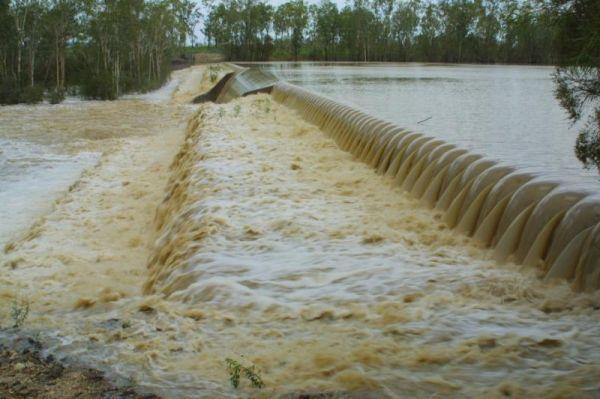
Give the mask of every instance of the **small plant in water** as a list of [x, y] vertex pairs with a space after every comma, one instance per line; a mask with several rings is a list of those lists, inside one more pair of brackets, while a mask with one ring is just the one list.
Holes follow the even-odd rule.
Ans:
[[234, 108], [234, 113], [236, 117], [240, 115], [241, 110], [241, 106], [238, 104], [236, 104]]
[[260, 98], [262, 99], [258, 99], [256, 103], [258, 108], [262, 108], [265, 113], [269, 113], [271, 110], [271, 100], [268, 98]]
[[241, 375], [245, 376], [254, 388], [262, 389], [265, 385], [259, 373], [256, 369], [255, 365], [250, 366], [252, 367], [247, 367], [235, 360], [230, 358], [226, 358], [225, 361], [229, 375], [229, 379], [233, 387], [237, 389], [239, 387], [240, 379]]
[[220, 108], [218, 114], [218, 116], [220, 119], [224, 117], [226, 113], [224, 109], [222, 108]]
[[13, 320], [13, 328], [20, 328], [24, 323], [28, 316], [30, 308], [29, 302], [25, 300], [19, 300], [21, 301], [14, 300], [12, 305], [11, 312], [11, 316]]
[[210, 65], [208, 68], [210, 79], [211, 83], [213, 83], [217, 80], [218, 76], [218, 73], [221, 69], [221, 67], [217, 65]]

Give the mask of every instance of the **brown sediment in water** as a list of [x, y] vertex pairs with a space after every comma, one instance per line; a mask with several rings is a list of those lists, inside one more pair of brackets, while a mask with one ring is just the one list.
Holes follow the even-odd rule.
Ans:
[[[271, 102], [269, 96], [256, 96], [224, 106], [206, 105], [189, 125], [186, 142], [174, 162], [165, 200], [158, 208], [156, 223], [159, 233], [145, 286], [146, 294], [159, 294], [204, 312], [203, 325], [219, 334], [218, 341], [207, 345], [208, 356], [197, 357], [208, 369], [218, 368], [219, 353], [242, 353], [264, 370], [267, 384], [276, 388], [268, 394], [279, 395], [294, 392], [341, 392], [352, 397], [427, 396], [436, 393], [448, 396], [502, 396], [511, 392], [534, 396], [574, 390], [576, 396], [586, 394], [599, 370], [594, 364], [596, 350], [582, 367], [574, 363], [558, 378], [549, 378], [571, 349], [578, 352], [598, 333], [595, 324], [598, 295], [573, 295], [565, 284], [542, 283], [532, 271], [518, 269], [515, 265], [499, 266], [470, 240], [449, 230], [433, 215], [340, 150], [315, 127], [302, 121], [293, 111]], [[577, 329], [577, 319], [592, 329], [588, 338], [578, 337], [578, 341], [550, 338]], [[528, 363], [535, 360], [544, 371], [516, 376], [508, 387], [506, 367], [529, 371]], [[551, 315], [553, 305], [560, 311], [578, 309], [571, 314]], [[519, 325], [517, 330], [506, 326], [512, 323]], [[581, 382], [589, 388], [573, 388]]]
[[[83, 353], [83, 357], [169, 397], [293, 397], [322, 394], [338, 397], [535, 397], [592, 397], [598, 381], [598, 294], [573, 294], [566, 284], [541, 282], [532, 270], [522, 270], [511, 264], [500, 266], [469, 239], [447, 229], [436, 214], [432, 214], [343, 151], [315, 127], [265, 94], [239, 99], [225, 105], [210, 104], [189, 108], [174, 123], [179, 129], [124, 141], [70, 191], [28, 240], [17, 242], [8, 259], [18, 263], [0, 281], [4, 298], [29, 297], [32, 303], [31, 326], [55, 330], [56, 351]], [[238, 391], [229, 386], [225, 357], [258, 366], [267, 388], [255, 390], [244, 381]]]
[[[52, 107], [16, 107], [11, 110], [3, 110], [0, 118], [12, 127], [15, 136], [34, 141], [61, 143], [66, 151], [102, 151], [99, 162], [83, 174], [57, 201], [52, 212], [37, 221], [23, 234], [5, 245], [0, 260], [6, 271], [0, 282], [3, 319], [9, 320], [13, 301], [27, 300], [31, 305], [31, 311], [26, 327], [44, 332], [60, 331], [64, 320], [67, 315], [99, 309], [103, 315], [118, 307], [117, 303], [131, 297], [138, 297], [145, 272], [145, 261], [153, 234], [151, 226], [156, 206], [160, 201], [168, 174], [168, 166], [182, 141], [186, 122], [195, 110], [174, 94], [166, 101], [132, 97], [112, 102], [81, 102]], [[207, 79], [204, 68], [197, 68], [174, 72], [174, 79], [196, 84], [188, 90], [201, 90]], [[94, 334], [84, 337], [91, 343], [96, 342]]]

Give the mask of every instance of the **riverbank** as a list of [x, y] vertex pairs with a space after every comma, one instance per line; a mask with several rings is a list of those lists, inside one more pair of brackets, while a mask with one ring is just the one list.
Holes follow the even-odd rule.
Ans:
[[65, 366], [51, 355], [45, 356], [42, 350], [43, 344], [31, 337], [21, 336], [14, 336], [8, 345], [0, 344], [0, 398], [29, 399], [33, 398], [54, 399], [76, 398], [81, 399], [117, 398], [124, 399], [159, 399], [157, 395], [137, 393], [133, 387], [117, 387], [110, 383], [100, 371], [91, 368], [71, 366]]

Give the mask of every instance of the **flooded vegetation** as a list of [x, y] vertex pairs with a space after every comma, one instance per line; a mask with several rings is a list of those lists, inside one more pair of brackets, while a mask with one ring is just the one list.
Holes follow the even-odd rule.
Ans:
[[62, 151], [70, 156], [95, 151], [98, 161], [82, 173], [58, 199], [53, 210], [5, 247], [0, 287], [2, 320], [10, 320], [10, 302], [26, 300], [31, 308], [22, 328], [38, 332], [52, 354], [99, 368], [116, 381], [167, 397], [338, 397], [342, 398], [423, 397], [595, 397], [600, 373], [598, 293], [574, 293], [564, 281], [543, 282], [533, 268], [497, 263], [481, 244], [448, 228], [439, 212], [428, 210], [399, 187], [340, 148], [316, 126], [305, 121], [299, 113], [264, 94], [236, 99], [226, 104], [187, 105], [199, 89], [211, 87], [210, 71], [199, 68], [177, 72], [163, 91], [109, 103], [84, 102], [47, 112], [43, 107], [31, 107], [31, 115], [47, 113], [57, 127], [72, 116], [72, 106], [89, 116], [77, 132], [65, 128]]

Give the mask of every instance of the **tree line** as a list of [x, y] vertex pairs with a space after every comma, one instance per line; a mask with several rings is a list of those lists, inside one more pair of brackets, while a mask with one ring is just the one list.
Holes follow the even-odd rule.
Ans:
[[275, 8], [262, 0], [222, 0], [211, 5], [204, 21], [204, 32], [209, 45], [222, 51], [229, 59], [252, 61], [281, 60], [366, 61], [418, 61], [427, 62], [548, 64], [557, 65], [554, 77], [556, 85], [555, 95], [573, 123], [584, 121], [575, 144], [575, 155], [587, 167], [596, 167], [600, 173], [600, 0], [350, 0], [340, 9], [332, 0], [322, 0], [317, 4], [308, 4], [303, 0], [291, 0]]
[[52, 102], [58, 102], [63, 99], [67, 90], [76, 88], [85, 98], [112, 99], [131, 91], [145, 91], [158, 87], [168, 78], [172, 56], [177, 48], [184, 45], [199, 17], [195, 4], [187, 0], [0, 0], [0, 103], [39, 102], [46, 92]]
[[416, 61], [462, 63], [523, 63], [550, 64], [554, 62], [553, 41], [555, 30], [553, 23], [554, 9], [546, 6], [545, 1], [495, 0], [353, 0], [340, 9], [332, 0], [323, 0], [317, 4], [309, 4], [303, 0], [291, 0], [277, 7], [262, 0], [223, 0], [210, 6], [204, 21], [204, 33], [210, 45], [220, 49], [232, 60], [264, 61], [269, 59], [343, 61]]
[[[204, 0], [207, 8], [202, 29], [209, 47], [220, 49], [231, 60], [245, 60], [404, 61], [548, 64], [558, 65], [555, 75], [557, 97], [573, 122], [586, 120], [576, 142], [575, 154], [587, 166], [600, 168], [600, 0], [349, 0], [342, 9], [330, 0], [308, 5], [304, 0], [291, 0], [275, 8], [264, 0]], [[189, 42], [194, 43], [194, 30], [202, 18], [193, 0], [0, 0], [0, 104], [41, 101], [45, 94], [52, 103], [61, 102], [68, 90], [88, 98], [114, 99], [127, 92], [151, 90], [162, 85], [170, 74], [173, 56]]]
[[569, 117], [573, 123], [582, 121], [583, 125], [576, 140], [575, 147], [575, 153], [578, 159], [588, 168], [595, 167], [600, 173], [600, 0], [553, 0], [553, 5], [557, 11], [556, 28], [557, 32], [555, 41], [558, 66], [554, 75], [556, 86], [555, 94], [562, 106], [568, 113]]

